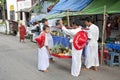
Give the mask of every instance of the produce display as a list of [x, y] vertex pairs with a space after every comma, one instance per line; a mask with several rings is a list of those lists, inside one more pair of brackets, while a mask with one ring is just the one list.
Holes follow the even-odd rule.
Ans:
[[54, 30], [50, 33], [54, 36], [58, 36], [59, 33], [56, 31]]
[[52, 54], [55, 54], [59, 56], [71, 56], [72, 54], [72, 50], [67, 47], [65, 47], [61, 45], [56, 45], [54, 46], [50, 49]]

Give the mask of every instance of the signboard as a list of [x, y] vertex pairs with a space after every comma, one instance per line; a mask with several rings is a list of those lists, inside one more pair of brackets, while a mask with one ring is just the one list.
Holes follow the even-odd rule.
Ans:
[[14, 5], [10, 5], [10, 11], [14, 10]]
[[32, 6], [31, 2], [32, 4], [31, 0], [23, 0], [25, 1], [21, 1], [17, 2], [18, 6], [18, 11], [22, 10], [20, 9], [31, 8]]

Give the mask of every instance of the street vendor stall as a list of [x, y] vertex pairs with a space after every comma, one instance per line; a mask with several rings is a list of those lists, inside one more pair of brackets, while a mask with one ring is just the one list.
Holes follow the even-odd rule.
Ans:
[[[71, 16], [84, 15], [90, 15], [88, 16], [100, 14], [104, 15], [103, 14], [105, 15], [103, 16], [101, 17], [104, 17], [102, 21], [103, 25], [102, 29], [101, 27], [102, 33], [102, 52], [101, 56], [102, 54], [101, 60], [104, 60], [102, 59], [104, 55], [103, 53], [105, 45], [105, 38], [106, 26], [108, 14], [113, 14], [120, 13], [120, 9], [119, 7], [120, 1], [118, 0], [110, 0], [112, 1], [108, 0], [101, 0], [103, 1], [97, 0], [91, 0], [91, 2], [90, 0], [88, 4], [81, 9], [77, 10], [73, 10], [64, 8], [64, 10], [62, 10], [62, 7], [58, 6], [58, 8], [56, 7], [55, 9], [53, 6], [53, 10], [50, 11], [54, 11], [49, 13], [55, 13], [53, 14], [48, 14], [42, 17], [43, 18], [51, 19], [64, 17], [68, 16], [67, 17], [68, 20], [70, 15]], [[42, 19], [40, 17], [38, 21]], [[55, 6], [60, 5], [60, 3], [58, 4]], [[101, 65], [102, 63], [104, 61], [101, 61]], [[69, 24], [69, 20], [68, 21], [68, 26]], [[78, 8], [81, 6], [77, 7]], [[71, 0], [67, 0], [69, 1]]]

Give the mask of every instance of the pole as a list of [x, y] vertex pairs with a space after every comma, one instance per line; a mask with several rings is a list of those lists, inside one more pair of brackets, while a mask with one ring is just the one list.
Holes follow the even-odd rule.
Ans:
[[17, 20], [19, 24], [20, 17], [19, 19], [19, 13], [21, 12], [18, 12], [18, 1], [16, 1], [17, 7]]
[[101, 64], [104, 64], [103, 58], [104, 56], [104, 51], [105, 41], [104, 43], [105, 39], [105, 31], [107, 18], [106, 15], [106, 4], [104, 7], [104, 17], [102, 18], [104, 18], [103, 22], [104, 20], [103, 24], [102, 35], [102, 46], [101, 59]]
[[[39, 9], [38, 13], [40, 13], [41, 12], [40, 8], [41, 8], [40, 4], [41, 0], [38, 1]], [[40, 27], [40, 23], [38, 22], [39, 27]]]
[[[17, 7], [17, 17], [18, 29], [17, 36], [19, 34], [19, 30], [20, 18], [20, 14], [18, 5], [18, 1], [16, 1]], [[21, 14], [21, 16], [22, 16], [22, 15]]]
[[40, 4], [41, 0], [38, 0], [39, 10], [38, 12], [40, 13], [41, 12], [40, 8], [41, 8]]
[[6, 29], [6, 33], [5, 31], [6, 35], [8, 31], [7, 30], [6, 18], [5, 11], [5, 0], [3, 0], [2, 4], [1, 7], [2, 5], [2, 10], [3, 22], [5, 22]]
[[69, 10], [67, 10], [67, 19], [68, 27], [70, 27], [70, 21], [69, 14]]

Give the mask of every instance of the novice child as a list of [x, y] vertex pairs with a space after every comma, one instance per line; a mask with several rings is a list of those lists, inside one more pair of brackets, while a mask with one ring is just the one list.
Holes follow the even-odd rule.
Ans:
[[43, 30], [40, 34], [36, 39], [36, 40], [38, 44], [38, 48], [39, 46], [38, 51], [38, 70], [45, 72], [48, 72], [49, 62], [49, 58], [48, 54], [50, 54], [50, 50], [48, 46], [47, 32], [48, 34], [50, 30], [49, 28], [50, 27], [45, 25], [43, 28]]

